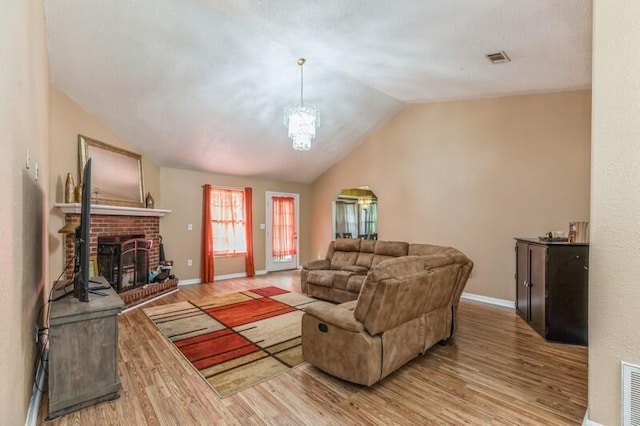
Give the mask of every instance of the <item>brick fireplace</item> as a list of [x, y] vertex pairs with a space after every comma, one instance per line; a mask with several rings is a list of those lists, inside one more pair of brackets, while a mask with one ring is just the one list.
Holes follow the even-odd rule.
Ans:
[[[120, 216], [91, 214], [90, 231], [90, 248], [91, 256], [97, 256], [97, 250], [98, 238], [105, 237], [119, 237], [125, 235], [143, 235], [145, 239], [151, 242], [151, 246], [149, 250], [149, 270], [155, 270], [159, 264], [159, 217], [131, 216]], [[67, 234], [65, 238], [65, 266], [75, 255], [75, 239], [73, 234]], [[65, 223], [71, 223], [75, 225], [79, 225], [80, 215], [73, 213], [67, 213], [65, 216]], [[65, 275], [67, 279], [72, 278], [73, 272], [73, 268], [68, 268]]]
[[[137, 236], [149, 242], [148, 255], [148, 270], [156, 270], [159, 265], [159, 232], [160, 218], [170, 212], [169, 210], [151, 209], [132, 207], [97, 205], [91, 205], [90, 238], [90, 251], [92, 258], [97, 258], [98, 252], [98, 239], [102, 240], [127, 236]], [[155, 290], [177, 287], [177, 279], [174, 279], [175, 283], [152, 284], [146, 285], [138, 291], [134, 290], [126, 291], [120, 294], [126, 304], [131, 305], [139, 302], [141, 298], [145, 299], [152, 296], [157, 292], [149, 287], [159, 287]], [[75, 255], [75, 240], [73, 234], [65, 234], [65, 251], [64, 255], [65, 265], [70, 264], [65, 273], [66, 279], [71, 279], [73, 275], [73, 259]], [[80, 203], [56, 204], [65, 214], [65, 224], [79, 225], [80, 219]]]

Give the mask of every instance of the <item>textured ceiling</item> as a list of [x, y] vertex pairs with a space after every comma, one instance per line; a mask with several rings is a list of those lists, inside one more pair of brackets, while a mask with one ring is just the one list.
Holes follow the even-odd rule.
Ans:
[[[552, 91], [591, 87], [591, 0], [325, 0], [321, 1], [297, 0], [45, 0], [51, 80], [61, 90], [149, 158], [164, 166], [309, 183], [313, 181], [361, 142], [363, 138], [403, 108], [406, 103]], [[305, 57], [305, 102], [317, 105], [322, 112], [322, 123], [310, 152], [292, 151], [282, 119], [282, 107], [299, 99], [299, 57]], [[506, 50], [513, 62], [492, 66], [483, 54]]]

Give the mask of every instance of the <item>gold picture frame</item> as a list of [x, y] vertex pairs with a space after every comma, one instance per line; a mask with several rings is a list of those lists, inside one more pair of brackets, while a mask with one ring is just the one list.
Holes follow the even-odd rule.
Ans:
[[92, 158], [92, 168], [91, 185], [92, 203], [121, 206], [144, 207], [144, 190], [142, 160], [141, 155], [116, 147], [82, 135], [78, 135], [79, 157], [79, 176], [83, 176], [83, 170], [88, 158]]

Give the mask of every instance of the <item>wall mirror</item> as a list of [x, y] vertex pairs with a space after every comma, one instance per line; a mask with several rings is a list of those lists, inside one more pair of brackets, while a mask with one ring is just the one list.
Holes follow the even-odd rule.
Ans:
[[378, 198], [368, 186], [362, 186], [362, 187], [343, 189], [338, 195], [333, 204], [333, 233], [332, 238], [353, 238], [372, 239], [377, 240], [378, 233], [377, 222], [377, 204]]
[[83, 176], [83, 170], [88, 158], [92, 158], [91, 194], [93, 203], [100, 204], [137, 207], [144, 206], [144, 192], [142, 162], [141, 155], [121, 149], [82, 135], [78, 135], [79, 147], [79, 176]]

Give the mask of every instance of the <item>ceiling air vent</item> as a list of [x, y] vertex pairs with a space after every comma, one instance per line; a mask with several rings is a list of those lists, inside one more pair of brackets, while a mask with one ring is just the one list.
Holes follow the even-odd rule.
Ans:
[[628, 364], [629, 363], [622, 362], [622, 383], [623, 405], [623, 426], [631, 426], [640, 425], [640, 366]]
[[494, 64], [504, 63], [509, 62], [511, 61], [506, 52], [502, 51], [500, 51], [500, 52], [488, 54], [485, 55], [490, 62]]

